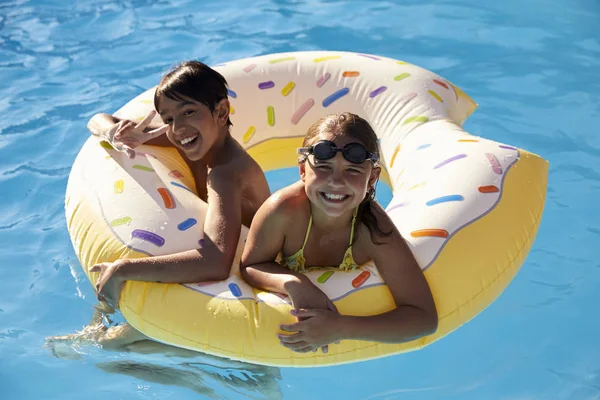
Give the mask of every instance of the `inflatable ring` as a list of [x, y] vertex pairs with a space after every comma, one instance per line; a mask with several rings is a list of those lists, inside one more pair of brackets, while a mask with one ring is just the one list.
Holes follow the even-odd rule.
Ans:
[[[296, 152], [309, 126], [325, 114], [348, 111], [368, 119], [379, 136], [384, 169], [383, 179], [392, 187], [393, 197], [386, 210], [414, 253], [433, 292], [439, 316], [438, 330], [433, 334], [401, 345], [347, 340], [330, 346], [328, 354], [319, 353], [300, 354], [281, 346], [276, 336], [279, 323], [292, 323], [289, 298], [249, 287], [240, 277], [238, 265], [247, 229], [243, 228], [230, 277], [226, 281], [195, 284], [167, 284], [127, 281], [119, 305], [126, 320], [135, 328], [159, 342], [233, 359], [272, 366], [323, 366], [365, 360], [418, 349], [440, 339], [477, 315], [499, 296], [515, 276], [532, 246], [541, 218], [546, 194], [548, 163], [538, 156], [515, 147], [468, 135], [461, 126], [477, 106], [471, 98], [447, 80], [431, 72], [402, 61], [365, 54], [320, 51], [277, 54], [239, 60], [214, 66], [228, 81], [233, 126], [231, 133], [266, 171], [296, 166]], [[73, 246], [84, 270], [99, 262], [172, 253], [197, 248], [202, 236], [206, 205], [197, 197], [191, 173], [175, 149], [140, 146], [133, 161], [92, 136], [82, 148], [71, 170], [66, 193], [66, 217]], [[326, 270], [307, 272], [308, 277], [332, 299], [342, 314], [371, 315], [394, 309], [395, 303], [372, 262], [355, 271]], [[114, 115], [140, 121], [153, 107], [154, 87], [132, 100]]]

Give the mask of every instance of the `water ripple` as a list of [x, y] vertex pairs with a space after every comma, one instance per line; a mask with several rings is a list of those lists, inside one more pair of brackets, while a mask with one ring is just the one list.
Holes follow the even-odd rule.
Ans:
[[61, 177], [67, 177], [72, 167], [67, 167], [48, 169], [43, 169], [34, 167], [29, 164], [25, 165], [21, 165], [15, 169], [3, 172], [2, 176], [7, 176], [15, 174], [22, 171], [32, 172], [39, 175], [45, 176], [56, 177], [56, 176]]

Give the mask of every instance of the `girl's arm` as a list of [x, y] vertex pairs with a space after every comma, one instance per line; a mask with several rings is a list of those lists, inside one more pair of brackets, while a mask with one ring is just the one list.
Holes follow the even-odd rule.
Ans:
[[431, 291], [417, 262], [405, 241], [382, 209], [376, 204], [380, 227], [384, 231], [392, 231], [391, 235], [385, 239], [385, 243], [380, 245], [370, 244], [370, 255], [387, 285], [395, 301], [396, 309], [377, 315], [364, 317], [339, 315], [320, 310], [300, 310], [296, 315], [307, 319], [296, 324], [282, 325], [282, 330], [297, 333], [280, 337], [291, 346], [298, 342], [300, 346], [310, 345], [312, 349], [340, 339], [365, 340], [387, 343], [398, 343], [410, 341], [435, 332], [437, 328], [438, 317]]
[[291, 216], [286, 210], [287, 206], [282, 198], [288, 196], [283, 192], [278, 192], [271, 196], [258, 210], [253, 220], [247, 239], [241, 261], [240, 271], [242, 278], [252, 286], [266, 290], [290, 295], [295, 308], [335, 309], [333, 305], [322, 291], [312, 284], [306, 276], [292, 271], [277, 264], [275, 260], [283, 247], [286, 232], [290, 224]]

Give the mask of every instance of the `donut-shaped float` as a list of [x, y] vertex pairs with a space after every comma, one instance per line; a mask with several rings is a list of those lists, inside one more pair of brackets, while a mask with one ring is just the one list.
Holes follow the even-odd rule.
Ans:
[[[545, 160], [525, 150], [467, 134], [461, 125], [477, 106], [471, 98], [446, 79], [410, 63], [367, 54], [319, 51], [277, 54], [239, 60], [214, 66], [228, 81], [233, 126], [231, 133], [266, 171], [296, 166], [298, 148], [309, 126], [323, 115], [346, 111], [356, 113], [369, 121], [379, 137], [384, 170], [383, 178], [392, 188], [393, 198], [386, 210], [411, 248], [433, 292], [439, 316], [438, 330], [434, 334], [403, 344], [387, 344], [348, 340], [330, 346], [329, 353], [296, 353], [280, 345], [276, 336], [279, 324], [293, 322], [288, 297], [255, 289], [246, 284], [239, 275], [239, 261], [247, 231], [243, 227], [230, 277], [226, 281], [195, 284], [167, 284], [127, 281], [120, 302], [120, 310], [131, 325], [156, 341], [247, 362], [278, 366], [323, 366], [376, 358], [421, 348], [445, 336], [477, 315], [498, 297], [516, 275], [532, 245], [541, 219], [546, 193], [548, 165]], [[85, 143], [73, 165], [66, 192], [66, 215], [73, 246], [84, 270], [97, 263], [129, 258], [167, 254], [197, 248], [202, 239], [206, 205], [197, 197], [189, 168], [174, 149], [140, 146], [133, 161], [92, 136]], [[342, 314], [374, 315], [396, 307], [388, 289], [372, 262], [355, 271], [326, 270], [307, 272], [307, 276], [332, 299]], [[114, 115], [140, 121], [153, 107], [154, 87], [136, 97]]]

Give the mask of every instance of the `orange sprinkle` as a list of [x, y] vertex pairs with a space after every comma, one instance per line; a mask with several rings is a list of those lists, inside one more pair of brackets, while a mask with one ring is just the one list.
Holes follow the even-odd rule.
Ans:
[[497, 186], [491, 185], [487, 185], [489, 186], [480, 186], [478, 189], [479, 192], [484, 193], [495, 193], [499, 192], [499, 188]]
[[439, 85], [447, 89], [449, 89], [448, 85], [441, 81], [435, 79], [432, 81]]
[[391, 169], [395, 161], [395, 159], [397, 155], [400, 150], [401, 146], [399, 145], [398, 145], [392, 156], [390, 163], [390, 167]]
[[157, 188], [159, 194], [160, 194], [167, 209], [171, 209], [175, 208], [175, 205], [174, 200], [172, 196], [169, 191], [165, 188]]
[[367, 281], [370, 276], [370, 272], [368, 271], [364, 271], [359, 275], [352, 281], [352, 285], [354, 288], [358, 288], [359, 287]]
[[423, 237], [433, 237], [446, 238], [448, 237], [448, 233], [446, 230], [442, 229], [421, 229], [423, 230], [418, 230], [411, 232], [411, 236], [416, 238]]
[[459, 139], [458, 142], [479, 142], [479, 140], [471, 139]]
[[169, 177], [175, 178], [179, 179], [184, 177], [184, 176], [180, 171], [176, 170], [173, 170], [169, 172]]
[[359, 71], [344, 71], [342, 75], [344, 76], [342, 77], [356, 77], [360, 75]]

